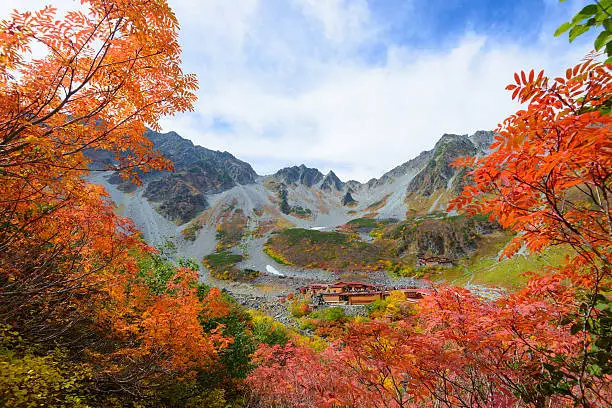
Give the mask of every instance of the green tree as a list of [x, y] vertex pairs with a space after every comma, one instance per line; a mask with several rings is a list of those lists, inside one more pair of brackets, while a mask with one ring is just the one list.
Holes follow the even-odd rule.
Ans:
[[555, 36], [559, 36], [568, 31], [569, 41], [572, 42], [578, 37], [593, 29], [601, 29], [597, 37], [594, 42], [594, 47], [596, 51], [604, 50], [608, 57], [606, 64], [612, 63], [612, 0], [596, 0], [595, 3], [587, 5], [580, 11], [569, 21], [562, 24], [555, 32]]

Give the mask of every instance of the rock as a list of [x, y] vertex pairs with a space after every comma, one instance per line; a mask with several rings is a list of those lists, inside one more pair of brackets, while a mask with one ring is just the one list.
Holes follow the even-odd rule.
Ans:
[[483, 152], [487, 152], [490, 146], [493, 142], [495, 134], [491, 131], [487, 131], [479, 130], [469, 137], [472, 142], [477, 148]]
[[357, 203], [356, 199], [355, 201], [354, 199], [349, 191], [347, 191], [347, 192], [344, 196], [341, 201], [341, 204], [344, 206], [348, 206], [353, 205]]
[[454, 192], [458, 192], [459, 187], [462, 183], [462, 177], [455, 177], [465, 170], [451, 167], [451, 163], [455, 161], [459, 157], [475, 155], [478, 151], [467, 135], [463, 135], [445, 134], [436, 144], [434, 149], [432, 158], [428, 161], [427, 166], [415, 176], [408, 185], [406, 190], [408, 194], [415, 193], [428, 198], [432, 193], [442, 189], [450, 189]]
[[163, 134], [157, 132], [149, 131], [145, 134], [153, 143], [155, 148], [174, 163], [174, 170], [201, 192], [208, 193], [218, 193], [226, 190], [236, 185], [251, 184], [255, 182], [257, 175], [250, 165], [236, 158], [228, 152], [213, 151], [200, 146], [196, 146], [190, 141], [183, 138], [174, 132]]
[[344, 188], [344, 183], [336, 176], [334, 172], [330, 170], [330, 172], [326, 175], [321, 184], [320, 189], [324, 191], [328, 191], [328, 192], [333, 190], [340, 191]]
[[276, 172], [272, 177], [288, 185], [294, 185], [301, 184], [311, 188], [322, 180], [324, 176], [317, 168], [309, 168], [302, 164], [303, 165], [284, 168]]
[[158, 180], [151, 181], [147, 186], [143, 195], [149, 200], [162, 203], [156, 208], [161, 214], [172, 221], [179, 221], [181, 224], [187, 222], [209, 206], [203, 194], [188, 184], [179, 177], [172, 175]]

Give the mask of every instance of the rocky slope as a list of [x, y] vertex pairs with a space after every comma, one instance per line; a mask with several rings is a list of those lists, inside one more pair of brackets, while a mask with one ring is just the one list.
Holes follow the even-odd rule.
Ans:
[[[229, 153], [210, 150], [200, 146], [196, 146], [190, 141], [183, 138], [174, 132], [163, 134], [149, 130], [146, 135], [153, 143], [154, 147], [174, 163], [174, 172], [156, 172], [148, 174], [143, 177], [145, 184], [143, 197], [154, 203], [158, 212], [168, 219], [181, 224], [190, 221], [202, 211], [210, 206], [205, 196], [226, 191], [238, 185], [254, 184], [258, 176], [249, 164], [238, 159]], [[131, 192], [135, 190], [135, 186], [125, 183], [116, 176], [109, 178], [109, 182], [118, 185], [120, 190]]]
[[294, 185], [301, 184], [310, 187], [317, 185], [324, 177], [322, 173], [317, 168], [309, 168], [302, 164], [303, 165], [284, 168], [276, 172], [272, 177], [273, 178], [287, 185]]
[[405, 201], [408, 207], [408, 214], [421, 214], [445, 210], [450, 199], [457, 195], [468, 182], [466, 169], [457, 169], [451, 166], [456, 159], [463, 156], [477, 156], [486, 154], [493, 139], [493, 132], [480, 131], [470, 136], [464, 135], [444, 134], [431, 152], [425, 152], [427, 157], [427, 165], [407, 184]]

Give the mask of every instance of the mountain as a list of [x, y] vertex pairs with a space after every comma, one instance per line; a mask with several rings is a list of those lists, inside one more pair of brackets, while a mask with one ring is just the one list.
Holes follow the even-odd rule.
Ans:
[[433, 150], [425, 154], [423, 158], [427, 158], [427, 164], [408, 184], [406, 190], [406, 202], [411, 212], [418, 213], [425, 209], [429, 212], [445, 210], [449, 200], [458, 194], [469, 181], [466, 176], [468, 170], [455, 168], [450, 165], [458, 158], [465, 156], [476, 156], [486, 154], [493, 138], [493, 132], [480, 131], [471, 136], [451, 134], [444, 134], [436, 144]]
[[195, 188], [207, 193], [215, 193], [224, 191], [234, 186], [254, 183], [257, 175], [249, 164], [238, 159], [229, 153], [210, 150], [200, 146], [196, 146], [190, 141], [183, 138], [174, 132], [163, 134], [149, 130], [146, 135], [153, 143], [154, 147], [162, 152], [166, 158], [170, 159], [174, 164], [175, 172], [183, 174]]
[[462, 156], [472, 156], [477, 153], [477, 149], [466, 135], [461, 135], [445, 134], [436, 144], [434, 148], [433, 153], [427, 163], [426, 167], [413, 178], [407, 187], [407, 193], [417, 193], [425, 196], [429, 196], [441, 189], [451, 189], [456, 190], [460, 182], [456, 177], [458, 173], [451, 165], [453, 161]]
[[320, 189], [324, 191], [331, 191], [333, 190], [340, 191], [344, 188], [344, 183], [339, 179], [333, 171], [330, 171], [323, 180], [321, 184]]
[[[196, 145], [173, 132], [162, 134], [149, 131], [147, 135], [157, 149], [174, 163], [175, 172], [158, 172], [144, 175], [142, 187], [125, 184], [115, 175], [99, 176], [95, 181], [106, 185], [123, 215], [131, 217], [148, 242], [155, 244], [171, 239], [175, 242], [181, 255], [199, 259], [214, 252], [227, 250], [248, 255], [242, 267], [263, 271], [271, 260], [264, 252], [266, 241], [275, 233], [291, 228], [326, 230], [340, 230], [354, 221], [368, 227], [356, 231], [365, 241], [358, 245], [369, 245], [368, 229], [381, 227], [380, 221], [399, 222], [397, 232], [392, 225], [388, 227], [389, 241], [398, 244], [395, 256], [386, 248], [383, 252], [389, 261], [398, 256], [414, 261], [421, 256], [463, 257], [478, 247], [481, 224], [459, 224], [451, 217], [444, 221], [447, 204], [468, 181], [465, 170], [452, 168], [451, 163], [461, 155], [487, 155], [493, 132], [479, 131], [472, 135], [444, 134], [432, 150], [423, 152], [416, 157], [365, 183], [351, 180], [344, 182], [331, 170], [325, 175], [317, 169], [303, 165], [284, 168], [269, 176], [258, 176], [250, 165], [227, 152], [213, 151]], [[96, 152], [94, 166], [111, 159], [102, 152]], [[325, 248], [329, 253], [342, 254], [345, 249], [332, 247]], [[233, 267], [216, 272], [232, 271], [232, 276], [241, 274]], [[380, 268], [380, 263], [369, 267]], [[302, 250], [309, 252], [307, 244]]]
[[[255, 183], [258, 176], [249, 164], [238, 159], [229, 153], [210, 150], [197, 145], [173, 132], [163, 134], [149, 130], [146, 135], [153, 143], [154, 147], [174, 163], [174, 172], [155, 172], [146, 174], [143, 178], [145, 185], [143, 196], [156, 204], [158, 212], [170, 220], [178, 222], [182, 224], [189, 221], [202, 211], [210, 206], [205, 195], [221, 193], [236, 186]], [[134, 191], [135, 186], [125, 183], [115, 175], [108, 180], [112, 183], [118, 184], [121, 189], [128, 192]]]
[[[460, 156], [486, 154], [493, 137], [493, 131], [479, 131], [471, 135], [444, 134], [432, 150], [423, 152], [416, 157], [365, 183], [352, 180], [344, 182], [332, 171], [325, 175], [317, 169], [303, 165], [284, 168], [269, 176], [258, 176], [249, 164], [226, 152], [215, 151], [199, 146], [173, 132], [163, 134], [148, 130], [147, 136], [161, 153], [174, 163], [175, 172], [155, 172], [143, 176], [144, 187], [140, 188], [125, 183], [114, 174], [106, 180], [125, 193], [137, 193], [150, 202], [158, 213], [170, 221], [180, 224], [189, 223], [212, 206], [210, 201], [230, 203], [234, 201], [247, 213], [267, 210], [271, 218], [285, 218], [288, 223], [299, 225], [312, 224], [339, 225], [358, 216], [403, 218], [408, 214], [423, 214], [444, 210], [449, 200], [457, 194], [466, 182], [466, 171], [453, 168], [450, 164]], [[94, 165], [111, 161], [103, 152], [96, 152]]]

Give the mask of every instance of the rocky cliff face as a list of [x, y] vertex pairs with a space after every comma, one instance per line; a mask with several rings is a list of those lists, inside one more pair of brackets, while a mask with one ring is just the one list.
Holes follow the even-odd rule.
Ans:
[[337, 177], [333, 171], [330, 171], [325, 177], [320, 187], [321, 190], [329, 192], [333, 190], [340, 191], [344, 188], [344, 183]]
[[417, 193], [424, 196], [428, 196], [441, 189], [456, 189], [459, 181], [457, 176], [461, 171], [451, 167], [451, 163], [461, 156], [472, 156], [479, 152], [477, 148], [468, 137], [467, 135], [461, 135], [445, 134], [437, 143], [429, 160], [426, 167], [408, 184], [407, 193]]
[[151, 201], [160, 203], [156, 210], [170, 220], [184, 223], [190, 220], [209, 206], [203, 194], [188, 183], [181, 179], [180, 175], [173, 175], [151, 181], [147, 186], [143, 195]]
[[210, 150], [200, 146], [196, 146], [190, 141], [183, 138], [173, 131], [165, 134], [149, 131], [146, 135], [163, 155], [174, 163], [175, 173], [180, 174], [184, 180], [199, 190], [206, 193], [217, 193], [228, 189], [234, 186], [254, 183], [257, 175], [249, 164], [238, 159], [229, 153]]
[[490, 146], [493, 142], [495, 134], [491, 131], [485, 131], [481, 130], [476, 132], [468, 138], [472, 141], [472, 142], [480, 151], [484, 153], [488, 152]]
[[446, 216], [441, 214], [427, 218], [410, 218], [392, 226], [383, 232], [383, 237], [396, 243], [397, 254], [403, 257], [415, 257], [419, 258], [442, 257], [453, 261], [470, 255], [478, 246], [479, 240], [488, 238], [484, 237], [500, 230], [500, 226], [496, 223], [482, 217], [470, 218], [463, 216]]
[[[196, 146], [190, 141], [181, 137], [175, 131], [163, 134], [149, 130], [146, 135], [153, 143], [154, 147], [174, 163], [174, 172], [154, 172], [143, 175], [144, 189], [143, 196], [154, 203], [158, 212], [168, 219], [182, 224], [190, 220], [209, 206], [206, 198], [207, 194], [221, 193], [239, 185], [253, 184], [258, 176], [249, 164], [238, 159], [229, 153], [210, 150], [200, 146]], [[113, 163], [112, 159], [104, 152], [97, 151], [90, 154], [94, 161], [94, 166], [98, 167]], [[107, 180], [112, 184], [116, 184], [121, 191], [128, 192], [136, 191], [137, 187], [124, 181], [114, 175]]]
[[347, 191], [341, 201], [341, 205], [346, 206], [352, 206], [356, 204], [357, 203], [352, 196], [351, 192], [349, 191]]

